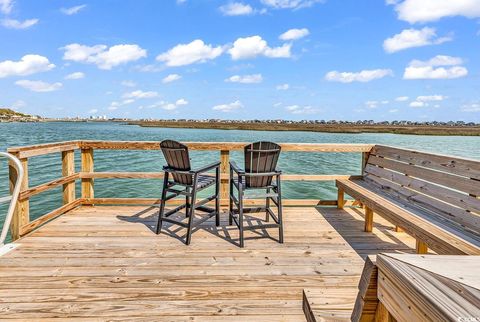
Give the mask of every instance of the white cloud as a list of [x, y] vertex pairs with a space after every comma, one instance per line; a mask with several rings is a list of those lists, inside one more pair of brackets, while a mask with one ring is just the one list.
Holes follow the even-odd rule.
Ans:
[[389, 104], [389, 101], [387, 100], [379, 101], [373, 100], [369, 100], [371, 101], [366, 101], [364, 104], [366, 108], [370, 109], [374, 109], [378, 108], [379, 105], [384, 105]]
[[121, 82], [121, 85], [127, 87], [135, 87], [137, 84], [133, 81], [129, 80], [125, 80]]
[[41, 81], [21, 80], [15, 82], [15, 84], [29, 90], [36, 92], [49, 92], [58, 90], [63, 86], [62, 83], [57, 82], [55, 83], [49, 83]]
[[304, 37], [308, 35], [309, 35], [309, 31], [307, 28], [304, 28], [300, 29], [291, 29], [287, 31], [279, 36], [279, 39], [286, 41], [296, 40]]
[[404, 0], [406, 1], [393, 3], [399, 19], [412, 23], [423, 23], [438, 20], [445, 17], [462, 16], [469, 18], [476, 18], [480, 17], [480, 0]]
[[162, 83], [168, 83], [176, 81], [182, 78], [180, 75], [176, 74], [169, 74], [169, 75], [162, 79]]
[[116, 101], [111, 102], [110, 106], [107, 109], [111, 111], [119, 109], [118, 108], [118, 107], [131, 104], [135, 102], [135, 99], [125, 99], [120, 102]]
[[322, 3], [325, 1], [323, 0], [261, 0], [262, 3], [267, 6], [277, 9], [298, 9], [303, 8], [310, 7], [317, 3]]
[[[468, 74], [468, 70], [464, 67], [459, 65], [463, 64], [462, 58], [442, 55], [438, 55], [427, 61], [412, 60], [405, 69], [403, 79], [453, 79], [463, 77]], [[450, 67], [443, 67], [445, 66], [452, 66]]]
[[310, 106], [290, 105], [285, 107], [286, 110], [293, 114], [312, 114], [319, 111], [311, 106]]
[[26, 19], [28, 20], [21, 21], [14, 19], [3, 19], [1, 22], [2, 26], [6, 28], [13, 29], [27, 29], [31, 27], [39, 22], [39, 19]]
[[87, 46], [74, 43], [61, 48], [65, 51], [63, 59], [77, 62], [88, 63], [97, 65], [101, 69], [109, 70], [113, 67], [143, 58], [147, 56], [147, 51], [135, 44], [123, 44], [110, 47], [103, 45]]
[[389, 53], [392, 53], [409, 48], [418, 47], [441, 44], [448, 41], [452, 40], [452, 36], [441, 37], [437, 37], [436, 30], [435, 28], [425, 27], [419, 30], [415, 29], [406, 29], [390, 38], [386, 39], [383, 44], [384, 50]]
[[145, 98], [153, 98], [158, 96], [158, 93], [154, 91], [148, 91], [137, 90], [123, 94], [123, 98], [141, 99]]
[[462, 112], [480, 112], [480, 104], [478, 103], [474, 103], [470, 104], [467, 104], [462, 106], [461, 109]]
[[92, 109], [87, 112], [90, 114], [94, 114], [98, 113], [98, 109]]
[[365, 101], [365, 106], [370, 109], [374, 109], [378, 107], [378, 102], [376, 101], [367, 101], [366, 103]]
[[391, 109], [387, 112], [392, 113], [396, 113], [400, 111], [397, 109]]
[[2, 12], [4, 14], [10, 14], [13, 8], [13, 5], [14, 1], [12, 0], [0, 0], [0, 12]]
[[147, 107], [152, 108], [160, 108], [165, 110], [172, 111], [177, 109], [182, 106], [188, 105], [189, 103], [186, 99], [182, 98], [181, 98], [176, 101], [177, 102], [171, 103], [164, 101], [160, 101], [156, 103], [149, 106]]
[[[448, 98], [447, 96], [441, 95], [422, 95], [424, 96], [419, 96], [413, 101], [408, 105], [411, 107], [425, 107], [429, 106], [429, 102], [437, 102], [442, 101]], [[434, 107], [439, 107], [439, 105], [434, 105]]]
[[427, 105], [429, 105], [424, 102], [418, 101], [414, 101], [410, 103], [409, 106], [412, 107], [423, 107]]
[[373, 80], [382, 78], [388, 76], [393, 76], [393, 71], [389, 69], [377, 69], [373, 70], [363, 70], [359, 72], [346, 72], [330, 71], [325, 76], [325, 80], [345, 83], [358, 82], [368, 82]]
[[82, 5], [80, 5], [68, 8], [61, 8], [60, 10], [63, 14], [68, 15], [72, 15], [76, 14], [86, 7], [86, 5], [84, 4]]
[[447, 96], [439, 95], [430, 95], [426, 96], [418, 96], [416, 99], [416, 101], [426, 102], [433, 101], [442, 101], [448, 98]]
[[396, 96], [395, 101], [401, 102], [406, 101], [410, 98], [407, 96], [400, 96], [398, 97], [397, 98]]
[[253, 14], [255, 12], [253, 8], [249, 5], [238, 2], [234, 2], [222, 6], [219, 8], [222, 13], [227, 16], [232, 16], [249, 15]]
[[267, 42], [260, 37], [259, 35], [243, 38], [238, 38], [234, 43], [232, 48], [228, 51], [234, 61], [235, 60], [254, 58], [261, 55], [270, 58], [287, 58], [291, 57], [291, 44], [284, 44], [283, 46], [272, 48], [268, 46]]
[[11, 76], [22, 76], [29, 75], [40, 72], [44, 72], [52, 69], [56, 66], [49, 62], [48, 58], [38, 55], [30, 54], [22, 57], [20, 61], [12, 61], [8, 60], [0, 62], [0, 78]]
[[261, 74], [253, 74], [251, 75], [242, 75], [244, 76], [236, 75], [232, 76], [229, 78], [225, 79], [226, 82], [231, 82], [247, 84], [257, 83], [261, 83], [263, 80], [263, 78]]
[[165, 62], [166, 65], [171, 67], [178, 66], [182, 66], [191, 64], [196, 63], [203, 63], [209, 60], [215, 59], [223, 53], [224, 49], [222, 46], [214, 47], [211, 45], [206, 45], [202, 40], [198, 39], [193, 41], [188, 44], [180, 44], [172, 48], [166, 52], [161, 54], [156, 57], [157, 61]]
[[188, 101], [182, 98], [180, 99], [179, 99], [174, 103], [178, 106], [187, 105], [188, 103]]
[[279, 90], [288, 90], [290, 87], [290, 85], [286, 83], [285, 84], [281, 84], [276, 86], [276, 89]]
[[81, 79], [85, 77], [85, 74], [82, 72], [76, 72], [72, 73], [66, 76], [65, 79], [73, 80], [77, 79]]
[[243, 104], [238, 100], [235, 101], [231, 103], [218, 105], [217, 105], [212, 108], [214, 110], [225, 112], [230, 112], [239, 109], [243, 107]]

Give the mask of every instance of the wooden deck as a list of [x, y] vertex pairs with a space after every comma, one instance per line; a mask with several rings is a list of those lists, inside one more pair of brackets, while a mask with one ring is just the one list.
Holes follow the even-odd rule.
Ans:
[[[335, 208], [285, 207], [285, 244], [279, 244], [271, 238], [258, 238], [263, 232], [246, 234], [245, 248], [241, 249], [235, 245], [238, 234], [236, 229], [227, 225], [227, 215], [223, 215], [221, 228], [214, 227], [213, 218], [193, 234], [191, 246], [185, 246], [179, 238], [185, 230], [170, 226], [160, 237], [153, 233], [156, 217], [156, 209], [136, 206], [85, 206], [69, 212], [15, 242], [18, 247], [0, 258], [0, 305], [1, 319], [22, 319], [29, 322], [36, 319], [121, 320], [216, 321], [223, 320], [246, 321], [305, 321], [302, 305], [303, 290], [308, 289], [313, 298], [308, 300], [316, 318], [348, 317], [353, 307], [364, 256], [381, 252], [414, 252], [416, 240], [403, 233], [398, 233], [381, 218], [376, 218], [373, 234], [363, 232], [364, 220], [360, 210], [347, 208], [340, 210]], [[323, 297], [338, 298], [340, 302], [320, 300]], [[276, 239], [277, 231], [273, 229], [271, 236]]]

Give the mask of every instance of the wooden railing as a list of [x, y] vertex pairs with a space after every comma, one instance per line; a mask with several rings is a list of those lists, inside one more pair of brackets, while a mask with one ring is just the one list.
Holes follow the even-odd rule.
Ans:
[[[159, 142], [141, 141], [70, 141], [31, 146], [9, 148], [8, 152], [19, 158], [25, 171], [25, 175], [21, 187], [21, 192], [11, 226], [12, 239], [15, 240], [28, 233], [45, 223], [81, 205], [122, 204], [156, 204], [160, 201], [156, 198], [95, 198], [94, 179], [103, 178], [158, 179], [163, 178], [163, 172], [94, 172], [94, 150], [160, 150]], [[228, 179], [230, 152], [242, 150], [246, 143], [238, 142], [185, 142], [190, 150], [205, 151], [218, 151], [221, 164], [221, 188], [220, 192], [223, 207], [228, 201]], [[30, 158], [57, 153], [61, 154], [62, 166], [62, 177], [34, 187], [29, 187], [28, 167]], [[281, 143], [282, 152], [337, 152], [362, 153], [362, 164], [359, 164], [359, 170], [363, 170], [368, 154], [374, 145], [364, 144], [317, 144], [295, 143]], [[32, 221], [30, 219], [29, 201], [31, 197], [60, 186], [63, 187], [63, 206], [48, 213]], [[356, 177], [349, 174], [326, 175], [284, 174], [281, 179], [287, 181], [328, 181]], [[336, 200], [289, 199], [284, 201], [284, 205], [288, 206], [325, 205], [336, 205]], [[81, 150], [81, 172], [75, 172], [75, 160], [74, 156], [76, 150]], [[76, 198], [75, 183], [81, 179], [81, 191], [80, 198]], [[249, 200], [254, 204], [264, 202], [261, 200]], [[15, 170], [11, 168], [11, 174]]]

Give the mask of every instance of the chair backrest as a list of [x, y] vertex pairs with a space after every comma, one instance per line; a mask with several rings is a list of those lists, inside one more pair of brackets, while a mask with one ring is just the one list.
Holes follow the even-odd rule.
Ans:
[[365, 179], [377, 186], [381, 190], [413, 206], [420, 207], [428, 211], [443, 221], [458, 225], [461, 229], [480, 234], [480, 161], [459, 158], [391, 147], [376, 145], [370, 153], [365, 169]]
[[[176, 170], [183, 171], [191, 171], [191, 166], [189, 156], [188, 147], [176, 141], [172, 140], [165, 140], [160, 143], [161, 149], [169, 168]], [[192, 175], [186, 174], [178, 174], [174, 173], [172, 174], [174, 182], [181, 184], [188, 185], [192, 184]]]
[[[278, 144], [271, 142], [262, 141], [258, 142], [252, 143], [244, 147], [245, 169], [245, 173], [266, 173], [275, 171], [281, 148]], [[246, 186], [249, 187], [256, 188], [265, 187], [271, 184], [272, 180], [272, 175], [266, 176], [246, 177]]]

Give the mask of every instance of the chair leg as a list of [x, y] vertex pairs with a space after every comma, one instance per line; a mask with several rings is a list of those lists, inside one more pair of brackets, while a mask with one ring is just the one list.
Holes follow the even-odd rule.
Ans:
[[168, 184], [168, 173], [165, 173], [161, 199], [159, 212], [156, 230], [156, 234], [158, 235], [161, 231], [163, 221], [162, 223], [162, 221], [165, 208], [166, 190], [166, 188]]
[[243, 248], [244, 246], [244, 238], [243, 219], [243, 190], [241, 186], [239, 188], [239, 199], [238, 197], [239, 205], [239, 210], [238, 208], [239, 213], [238, 217], [239, 225], [239, 235], [240, 247]]
[[[190, 216], [189, 215], [190, 201], [190, 197], [188, 195], [186, 196], [185, 197], [186, 208], [185, 213], [186, 217]], [[187, 186], [186, 190], [187, 194], [189, 192]]]
[[[268, 210], [270, 209], [270, 199], [268, 196], [266, 199], [266, 222], [269, 222], [270, 216], [270, 214]], [[267, 193], [268, 195], [271, 191], [271, 188], [267, 188]]]
[[283, 210], [282, 199], [281, 188], [280, 184], [281, 184], [279, 175], [278, 177], [277, 175], [277, 188], [278, 198], [277, 196], [278, 204], [278, 211], [279, 231], [279, 243], [283, 243], [284, 242], [283, 225]]
[[233, 192], [233, 172], [234, 171], [230, 170], [229, 189], [229, 225], [231, 226], [233, 223], [233, 202], [232, 198]]
[[215, 209], [216, 215], [215, 213], [216, 219], [216, 225], [217, 227], [220, 226], [220, 201], [219, 197], [220, 185], [220, 170], [217, 166], [216, 173], [215, 197]]
[[188, 215], [188, 225], [187, 232], [186, 245], [189, 245], [191, 241], [191, 236], [192, 232], [194, 215], [195, 211], [196, 199], [196, 190], [197, 182], [195, 178], [193, 185], [191, 199], [190, 211]]

